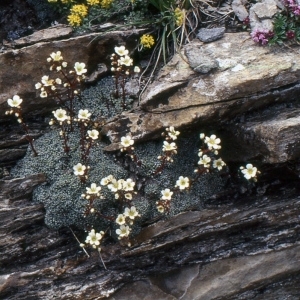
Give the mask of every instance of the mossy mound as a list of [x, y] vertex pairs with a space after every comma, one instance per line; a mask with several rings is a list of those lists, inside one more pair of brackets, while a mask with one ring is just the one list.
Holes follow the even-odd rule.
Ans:
[[[12, 175], [18, 177], [43, 172], [47, 178], [47, 182], [37, 187], [33, 193], [33, 200], [44, 204], [46, 212], [45, 223], [51, 228], [57, 229], [66, 226], [74, 225], [83, 230], [92, 226], [97, 230], [105, 230], [110, 225], [115, 236], [116, 224], [101, 218], [97, 218], [93, 216], [83, 217], [87, 200], [80, 197], [93, 182], [99, 185], [102, 178], [112, 175], [117, 179], [122, 179], [132, 178], [136, 183], [135, 189], [137, 193], [133, 198], [132, 203], [141, 215], [131, 232], [132, 236], [138, 232], [142, 223], [158, 216], [163, 216], [156, 210], [156, 202], [160, 199], [162, 190], [166, 188], [174, 188], [177, 179], [181, 176], [187, 176], [191, 179], [194, 175], [193, 171], [198, 159], [197, 155], [199, 138], [195, 135], [183, 138], [179, 137], [176, 142], [178, 147], [178, 154], [174, 156], [174, 162], [166, 165], [161, 175], [151, 176], [160, 163], [156, 158], [162, 154], [162, 141], [153, 141], [135, 145], [135, 152], [138, 158], [142, 163], [140, 167], [133, 168], [129, 165], [124, 163], [126, 159], [116, 159], [113, 154], [104, 153], [102, 149], [107, 145], [104, 141], [97, 142], [91, 149], [88, 164], [90, 168], [87, 181], [84, 185], [73, 173], [73, 166], [80, 162], [80, 151], [78, 143], [80, 136], [78, 127], [74, 132], [69, 134], [70, 151], [68, 156], [62, 151], [62, 141], [59, 135], [59, 129], [54, 129], [35, 141], [35, 147], [38, 153], [38, 157], [33, 157], [30, 148], [25, 156], [12, 171]], [[223, 181], [218, 173], [209, 173], [202, 176], [189, 190], [173, 194], [169, 216], [164, 217], [171, 217], [192, 207], [200, 208], [204, 200], [222, 189]], [[112, 84], [111, 79], [106, 79], [96, 86], [85, 91], [82, 96], [80, 103], [76, 104], [77, 108], [87, 109], [96, 116], [98, 111], [102, 116], [110, 117], [119, 112], [118, 101], [110, 107]], [[117, 217], [121, 212], [119, 201], [114, 199], [114, 195], [104, 186], [101, 191], [103, 199], [95, 201], [95, 208], [104, 215]]]

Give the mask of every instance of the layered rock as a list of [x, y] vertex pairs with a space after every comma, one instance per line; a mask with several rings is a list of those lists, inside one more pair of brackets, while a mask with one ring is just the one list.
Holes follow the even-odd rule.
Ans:
[[[173, 126], [179, 128], [201, 126], [205, 124], [213, 124], [217, 127], [222, 123], [248, 111], [254, 110], [280, 102], [296, 100], [300, 91], [299, 77], [300, 73], [299, 46], [289, 49], [262, 47], [254, 44], [247, 33], [226, 33], [223, 38], [215, 42], [206, 44], [195, 41], [185, 46], [181, 56], [177, 55], [161, 70], [154, 81], [148, 87], [142, 96], [139, 109], [123, 113], [120, 117], [104, 127], [103, 132], [108, 135], [112, 142], [117, 142], [125, 132], [131, 132], [135, 139], [145, 139], [154, 134], [162, 131], [164, 127]], [[199, 66], [212, 66], [205, 68], [211, 71], [201, 74], [193, 70], [197, 64], [193, 59], [193, 66], [189, 66], [189, 58], [193, 51], [198, 54], [192, 57], [199, 57]], [[210, 57], [210, 62], [205, 58]], [[214, 68], [217, 63], [218, 69]]]
[[[21, 42], [17, 42], [23, 48], [17, 49], [7, 49], [4, 53], [0, 53], [0, 65], [3, 67], [0, 75], [0, 122], [6, 121], [5, 112], [7, 108], [6, 100], [17, 94], [25, 101], [22, 105], [24, 114], [29, 115], [42, 115], [52, 110], [55, 105], [54, 100], [47, 98], [41, 98], [35, 89], [35, 83], [39, 82], [44, 75], [50, 75], [49, 66], [46, 60], [52, 52], [61, 51], [65, 60], [73, 65], [76, 62], [84, 62], [88, 68], [88, 76], [99, 69], [98, 64], [103, 63], [110, 64], [109, 56], [114, 52], [114, 47], [122, 44], [132, 50], [136, 45], [136, 40], [138, 36], [143, 30], [138, 30], [118, 31], [102, 33], [94, 33], [65, 39], [50, 41], [46, 41], [52, 39], [54, 33], [62, 37], [69, 33], [68, 27], [49, 28], [47, 34], [42, 34], [36, 33], [32, 36], [25, 38]], [[42, 36], [42, 41], [35, 38]], [[29, 40], [32, 45], [26, 46]]]
[[[200, 299], [270, 299], [299, 298], [300, 261], [299, 256], [299, 165], [295, 161], [299, 158], [298, 128], [298, 105], [285, 103], [298, 99], [300, 89], [298, 47], [292, 49], [266, 48], [254, 45], [246, 33], [224, 34], [222, 39], [209, 44], [194, 41], [184, 49], [182, 56], [176, 55], [169, 64], [162, 69], [142, 97], [139, 107], [110, 120], [103, 130], [113, 142], [111, 149], [116, 149], [121, 136], [130, 131], [134, 139], [149, 139], [159, 135], [163, 128], [170, 126], [182, 129], [221, 129], [225, 159], [232, 162], [250, 159], [273, 164], [261, 167], [262, 174], [256, 188], [243, 185], [235, 186], [230, 180], [224, 192], [206, 200], [201, 211], [187, 211], [168, 220], [144, 228], [140, 234], [131, 240], [131, 249], [109, 241], [101, 248], [104, 265], [96, 252], [89, 251], [89, 259], [84, 253], [69, 228], [56, 231], [50, 230], [44, 226], [44, 208], [39, 204], [31, 202], [32, 189], [46, 180], [43, 174], [33, 174], [27, 177], [12, 179], [6, 169], [0, 170], [0, 223], [1, 243], [0, 299], [99, 299], [109, 296], [113, 299]], [[61, 50], [66, 58], [77, 53], [80, 61], [88, 60], [92, 72], [98, 68], [92, 49], [105, 56], [113, 51], [116, 39], [125, 44], [134, 40], [135, 35], [123, 31], [120, 38], [109, 32], [100, 38], [107, 49], [102, 49], [97, 43], [81, 48], [80, 42], [92, 40], [97, 34], [60, 41], [38, 43], [16, 50], [9, 50], [0, 57], [5, 62], [9, 62], [17, 68], [2, 74], [2, 82], [7, 82], [14, 75], [19, 82], [18, 92], [25, 100], [32, 94], [32, 101], [24, 101], [24, 112], [42, 116], [52, 108], [34, 93], [26, 94], [47, 69], [38, 70], [38, 66], [53, 51]], [[7, 97], [17, 93], [17, 80], [13, 86], [1, 86], [0, 119], [8, 122], [1, 126], [0, 166], [10, 166], [24, 154], [26, 146], [24, 135], [4, 115]], [[45, 127], [40, 119], [30, 125], [36, 138], [45, 132]], [[85, 238], [85, 234], [74, 229], [75, 233], [82, 242]], [[34, 54], [38, 59], [37, 64], [27, 65]], [[112, 295], [117, 289], [131, 281], [136, 281]], [[24, 54], [24, 60], [13, 59], [14, 52], [18, 58]], [[26, 78], [29, 69], [36, 74]], [[40, 48], [44, 54], [35, 53]]]

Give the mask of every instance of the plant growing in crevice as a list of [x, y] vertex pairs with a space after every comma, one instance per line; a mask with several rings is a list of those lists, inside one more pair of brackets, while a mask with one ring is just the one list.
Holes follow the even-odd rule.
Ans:
[[283, 0], [284, 8], [279, 12], [275, 16], [273, 20], [273, 30], [271, 31], [263, 29], [255, 29], [251, 34], [252, 39], [257, 43], [261, 43], [263, 45], [269, 44], [270, 46], [275, 44], [282, 45], [286, 42], [293, 43], [300, 43], [300, 6], [293, 0]]
[[[223, 180], [217, 173], [223, 169], [225, 165], [221, 158], [217, 158], [221, 140], [214, 135], [209, 136], [199, 135], [204, 144], [199, 149], [195, 146], [199, 141], [189, 137], [180, 141], [179, 132], [172, 125], [162, 134], [164, 138], [163, 144], [155, 142], [136, 145], [129, 132], [120, 138], [120, 149], [114, 157], [103, 152], [103, 147], [107, 144], [100, 137], [98, 117], [108, 110], [103, 99], [91, 92], [88, 98], [78, 87], [86, 72], [85, 63], [75, 63], [74, 69], [67, 73], [60, 51], [50, 55], [51, 70], [63, 75], [61, 81], [43, 76], [41, 83], [35, 84], [42, 98], [52, 95], [62, 107], [53, 111], [54, 118], [50, 122], [54, 129], [36, 141], [37, 148], [41, 150], [41, 154], [35, 159], [28, 155], [16, 167], [13, 173], [20, 176], [30, 172], [44, 172], [49, 182], [36, 188], [33, 194], [34, 199], [44, 204], [46, 212], [45, 223], [53, 229], [73, 225], [88, 232], [85, 241], [79, 245], [83, 248], [87, 246], [97, 249], [100, 256], [101, 242], [109, 231], [114, 239], [121, 240], [124, 245], [130, 246], [130, 238], [137, 234], [141, 228], [143, 222], [156, 216], [171, 217], [208, 198], [222, 187]], [[110, 77], [110, 81], [105, 81], [101, 89], [106, 91], [106, 97], [110, 97], [115, 85]], [[185, 147], [199, 159], [194, 176], [187, 176], [193, 173], [195, 159], [179, 150]], [[250, 166], [246, 166], [248, 177], [254, 178], [257, 171], [253, 166], [250, 177]], [[63, 152], [59, 147], [63, 139]], [[127, 54], [123, 48], [123, 54], [124, 59]], [[67, 90], [59, 91], [58, 86]], [[16, 107], [20, 104], [16, 97]], [[81, 101], [75, 101], [80, 95]], [[78, 107], [84, 104], [84, 109]], [[117, 109], [113, 113], [118, 114]]]
[[23, 101], [18, 95], [14, 95], [12, 99], [8, 99], [7, 102], [10, 107], [11, 107], [10, 110], [6, 111], [5, 114], [8, 115], [13, 115], [17, 118], [18, 124], [19, 122], [22, 128], [25, 132], [25, 137], [29, 144], [34, 156], [37, 156], [37, 153], [34, 147], [33, 142], [33, 138], [30, 136], [28, 127], [24, 121], [22, 115], [21, 105]]

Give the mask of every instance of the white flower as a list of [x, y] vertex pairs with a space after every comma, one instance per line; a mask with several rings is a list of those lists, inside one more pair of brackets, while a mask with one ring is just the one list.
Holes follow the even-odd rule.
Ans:
[[182, 190], [189, 187], [189, 178], [187, 177], [180, 176], [178, 180], [176, 181], [176, 185], [178, 186], [180, 190]]
[[67, 66], [67, 62], [63, 62], [62, 65], [62, 67], [66, 68]]
[[142, 70], [137, 66], [135, 66], [134, 69], [134, 73], [138, 73]]
[[80, 163], [79, 163], [73, 167], [74, 173], [76, 175], [84, 175], [86, 167], [87, 166], [85, 166]]
[[133, 220], [137, 215], [138, 217], [138, 212], [137, 212], [135, 207], [133, 206], [129, 209], [130, 208], [125, 208], [125, 210], [124, 215], [128, 217]]
[[123, 182], [123, 190], [126, 191], [133, 191], [135, 185], [135, 181], [134, 183], [130, 177], [128, 180], [127, 178], [127, 180]]
[[216, 138], [216, 135], [212, 135], [209, 137], [205, 137], [204, 143], [205, 142], [207, 144], [209, 149], [219, 149], [221, 148], [220, 145], [217, 145], [222, 141], [218, 138]]
[[100, 241], [102, 238], [103, 237], [101, 233], [96, 233], [94, 229], [92, 229], [89, 233], [85, 241], [87, 244], [99, 246], [100, 245]]
[[49, 76], [46, 76], [46, 75], [42, 77], [41, 82], [42, 82], [44, 86], [49, 86], [53, 85], [53, 80], [49, 79]]
[[251, 178], [256, 176], [257, 169], [255, 166], [254, 168], [252, 164], [247, 164], [246, 167], [246, 169], [244, 169], [241, 171], [244, 175], [244, 176], [247, 180], [251, 179]]
[[96, 183], [92, 183], [90, 188], [88, 187], [86, 187], [87, 193], [88, 194], [98, 194], [101, 189], [101, 187], [97, 186]]
[[67, 113], [66, 110], [60, 109], [56, 109], [58, 110], [51, 112], [55, 115], [54, 116], [57, 120], [62, 122], [69, 119], [69, 117], [65, 114]]
[[223, 167], [224, 166], [226, 165], [224, 161], [220, 158], [219, 159], [214, 161], [213, 164], [213, 168], [216, 168], [220, 171]]
[[170, 143], [169, 143], [166, 141], [162, 142], [164, 143], [163, 147], [163, 151], [169, 151], [176, 150], [177, 148], [176, 144], [174, 142]]
[[9, 106], [13, 107], [17, 107], [21, 104], [23, 100], [17, 95], [15, 95], [14, 94], [13, 99], [8, 99], [7, 101]]
[[115, 179], [113, 179], [109, 185], [108, 183], [108, 189], [109, 189], [113, 192], [117, 192], [117, 191], [122, 189], [122, 182], [120, 180], [118, 181]]
[[167, 200], [171, 200], [171, 198], [173, 194], [174, 193], [169, 190], [171, 189], [166, 189], [162, 191], [161, 190], [162, 196], [162, 198], [160, 199]]
[[134, 140], [130, 138], [132, 137], [128, 135], [129, 136], [121, 137], [121, 144], [122, 146], [127, 148], [128, 147], [129, 147], [134, 144]]
[[123, 56], [128, 54], [130, 52], [124, 48], [126, 47], [124, 46], [119, 46], [121, 47], [116, 47], [114, 48], [116, 53], [120, 56]]
[[177, 139], [177, 135], [181, 134], [180, 133], [179, 131], [175, 131], [174, 127], [172, 126], [171, 126], [168, 131], [168, 135], [170, 136], [172, 140], [176, 140]]
[[125, 223], [125, 218], [123, 214], [119, 214], [116, 220], [116, 223], [120, 225], [126, 224]]
[[205, 134], [203, 133], [200, 134], [200, 139], [204, 139], [205, 138]]
[[76, 62], [74, 66], [74, 68], [76, 72], [77, 75], [82, 75], [82, 74], [87, 72], [87, 69], [85, 69], [85, 63], [82, 63]]
[[60, 78], [56, 78], [55, 81], [57, 84], [62, 84], [62, 80]]
[[42, 91], [40, 94], [41, 99], [42, 98], [46, 98], [47, 96], [47, 92], [46, 91]]
[[57, 72], [61, 71], [62, 67], [61, 66], [57, 66], [56, 68]]
[[42, 86], [42, 84], [38, 82], [38, 83], [35, 84], [35, 88], [38, 89], [40, 89]]
[[61, 53], [62, 52], [58, 51], [56, 53], [54, 52], [50, 54], [50, 56], [53, 60], [54, 61], [58, 61], [63, 60], [63, 56], [62, 58]]
[[131, 200], [132, 200], [132, 194], [131, 193], [127, 193], [124, 195], [126, 199]]
[[101, 179], [101, 180], [100, 184], [105, 186], [106, 185], [110, 182], [106, 176], [105, 178]]
[[120, 237], [127, 237], [129, 235], [130, 231], [129, 227], [124, 225], [121, 225], [119, 230], [118, 228], [116, 231], [116, 232], [119, 236]]
[[78, 114], [78, 118], [81, 119], [89, 119], [90, 115], [91, 117], [91, 113], [89, 113], [87, 109], [84, 110], [80, 109]]
[[165, 212], [164, 211], [164, 207], [162, 205], [158, 205], [157, 208], [157, 210], [161, 213]]
[[202, 155], [204, 156], [199, 160], [198, 164], [200, 165], [203, 164], [205, 168], [206, 167], [209, 167], [209, 163], [211, 160], [212, 159], [208, 156], [206, 155]]
[[118, 60], [119, 65], [131, 66], [133, 62], [133, 61], [130, 57], [126, 55], [125, 57], [121, 57], [120, 60]]
[[97, 130], [88, 130], [87, 132], [90, 138], [94, 139], [92, 140], [98, 139], [99, 133]]

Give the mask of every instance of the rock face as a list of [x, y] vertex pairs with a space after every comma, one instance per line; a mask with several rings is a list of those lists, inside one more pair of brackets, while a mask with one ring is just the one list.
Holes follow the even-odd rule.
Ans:
[[[40, 81], [43, 75], [50, 75], [49, 67], [46, 60], [52, 52], [60, 50], [65, 60], [71, 64], [78, 62], [84, 62], [88, 67], [89, 75], [98, 70], [98, 64], [106, 62], [109, 66], [109, 55], [114, 52], [114, 47], [122, 44], [131, 49], [135, 47], [137, 35], [143, 30], [100, 33], [94, 33], [62, 40], [48, 41], [46, 40], [53, 38], [53, 35], [63, 36], [69, 33], [69, 27], [49, 28], [47, 34], [35, 33], [33, 38], [33, 36], [22, 39], [22, 43], [30, 40], [33, 44], [29, 46], [18, 49], [11, 49], [0, 54], [0, 64], [2, 67], [0, 78], [0, 122], [5, 120], [5, 112], [7, 108], [6, 100], [17, 94], [26, 102], [22, 109], [26, 115], [35, 115], [51, 111], [55, 103], [47, 98], [40, 98], [35, 89], [34, 84]], [[46, 41], [39, 41], [35, 39], [41, 36]], [[14, 78], [13, 82], [10, 78]]]
[[226, 159], [230, 161], [246, 161], [258, 159], [266, 163], [274, 164], [275, 163], [283, 163], [289, 161], [298, 159], [300, 155], [300, 142], [298, 135], [300, 124], [300, 113], [299, 108], [287, 108], [282, 105], [278, 105], [276, 108], [263, 110], [259, 115], [255, 114], [247, 117], [242, 120], [236, 120], [235, 124], [227, 127], [224, 136], [225, 140], [232, 145], [232, 149], [236, 149], [237, 146], [239, 151], [231, 151], [225, 154]]
[[[46, 180], [44, 174], [34, 174], [20, 178], [10, 178], [9, 168], [26, 152], [26, 140], [14, 120], [4, 117], [7, 96], [18, 92], [24, 99], [32, 94], [32, 101], [28, 101], [23, 110], [36, 118], [27, 120], [35, 138], [47, 132], [43, 116], [52, 106], [28, 91], [47, 69], [38, 70], [38, 66], [53, 51], [62, 50], [65, 57], [78, 53], [78, 60], [82, 61], [86, 58], [96, 78], [100, 63], [91, 52], [95, 49], [104, 56], [112, 52], [116, 40], [127, 44], [134, 40], [136, 33], [124, 32], [117, 35], [110, 33], [101, 37], [104, 49], [96, 43], [82, 47], [84, 41], [91, 41], [96, 34], [50, 42], [41, 42], [16, 50], [9, 50], [0, 56], [7, 70], [0, 76], [3, 83], [15, 78], [12, 86], [1, 85], [0, 116], [2, 123], [0, 129], [0, 298], [9, 300], [22, 299], [99, 299], [107, 297], [112, 300], [143, 299], [217, 299], [229, 300], [254, 299], [300, 299], [299, 217], [300, 213], [299, 182], [299, 105], [294, 100], [298, 100], [300, 87], [299, 46], [289, 49], [259, 47], [253, 44], [246, 33], [226, 34], [220, 40], [205, 44], [195, 40], [183, 50], [184, 61], [178, 54], [160, 71], [154, 82], [147, 88], [141, 100], [140, 106], [111, 119], [103, 130], [115, 144], [110, 147], [117, 149], [120, 137], [129, 131], [136, 140], [149, 139], [159, 135], [163, 128], [171, 126], [184, 130], [219, 131], [222, 139], [225, 161], [234, 169], [238, 163], [250, 160], [260, 164], [261, 173], [256, 187], [239, 183], [233, 175], [223, 191], [204, 201], [200, 211], [187, 211], [169, 219], [144, 227], [138, 236], [132, 239], [130, 248], [123, 247], [108, 238], [101, 252], [104, 265], [96, 252], [89, 251], [90, 258], [81, 249], [69, 228], [56, 231], [48, 229], [44, 224], [45, 211], [42, 205], [31, 201], [33, 188]], [[201, 51], [213, 66], [207, 73], [199, 73], [196, 69], [203, 64], [195, 59]], [[73, 228], [79, 239], [84, 240], [85, 234]], [[35, 64], [27, 65], [33, 55], [38, 58]], [[16, 69], [7, 67], [5, 63], [11, 63]], [[38, 49], [45, 53], [40, 55]]]
[[197, 53], [201, 52], [203, 57], [207, 56], [210, 60], [218, 62], [218, 68], [207, 74], [198, 74], [189, 64], [189, 59], [183, 60], [178, 54], [160, 71], [155, 81], [151, 83], [141, 98], [140, 108], [129, 112], [124, 112], [119, 119], [107, 124], [102, 131], [109, 136], [112, 142], [117, 142], [124, 133], [129, 132], [137, 139], [146, 139], [161, 131], [165, 127], [174, 126], [179, 128], [201, 126], [206, 123], [216, 127], [238, 115], [270, 105], [286, 101], [287, 97], [291, 101], [296, 100], [298, 96], [300, 87], [299, 82], [300, 67], [299, 52], [299, 47], [295, 47], [294, 50], [277, 48], [261, 47], [254, 44], [247, 33], [228, 33], [221, 39], [212, 43], [205, 44], [194, 41], [187, 46], [187, 56], [191, 56], [192, 51]]
[[292, 190], [285, 190], [275, 196], [261, 197], [254, 196], [242, 201], [210, 201], [210, 205], [201, 211], [187, 212], [168, 220], [146, 228], [133, 240], [131, 248], [123, 248], [116, 244], [103, 246], [102, 255], [107, 271], [93, 251], [88, 259], [78, 245], [69, 230], [63, 230], [59, 232], [48, 230], [43, 224], [43, 210], [41, 206], [28, 201], [33, 187], [46, 179], [41, 173], [25, 178], [0, 181], [1, 217], [1, 267], [0, 296], [4, 299], [51, 299], [55, 297], [62, 299], [97, 299], [105, 298], [128, 280], [146, 279], [127, 286], [110, 299], [145, 299], [146, 295], [160, 299], [242, 299], [249, 299], [250, 295], [256, 299], [274, 299], [279, 286], [285, 288], [280, 290], [280, 294], [298, 297], [300, 293], [297, 283], [300, 275], [299, 250], [299, 199]]
[[274, 16], [278, 11], [278, 2], [274, 0], [262, 0], [264, 1], [255, 4], [251, 7], [249, 12], [250, 24], [252, 30], [257, 29], [262, 30], [260, 29], [272, 30], [273, 28], [272, 19]]

